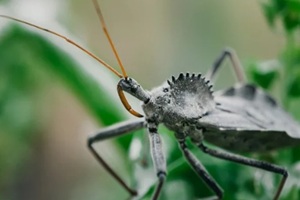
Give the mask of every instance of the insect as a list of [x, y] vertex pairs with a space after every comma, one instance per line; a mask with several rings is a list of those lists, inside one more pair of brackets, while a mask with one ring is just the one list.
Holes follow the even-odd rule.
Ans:
[[[82, 50], [101, 63], [120, 78], [117, 89], [120, 99], [126, 109], [139, 119], [119, 123], [101, 130], [100, 132], [89, 138], [87, 144], [89, 149], [97, 160], [131, 196], [137, 195], [137, 191], [129, 186], [102, 158], [92, 145], [96, 142], [130, 133], [138, 129], [147, 128], [151, 148], [151, 153], [157, 179], [157, 184], [151, 199], [158, 199], [161, 192], [167, 176], [166, 162], [162, 149], [162, 142], [158, 130], [159, 124], [163, 124], [172, 131], [187, 161], [194, 170], [215, 193], [215, 199], [222, 199], [223, 193], [221, 188], [200, 162], [187, 147], [186, 140], [190, 139], [201, 151], [212, 156], [265, 170], [282, 175], [281, 181], [273, 198], [278, 199], [283, 188], [288, 175], [287, 171], [282, 167], [262, 161], [249, 158], [223, 151], [212, 149], [204, 144], [204, 140], [229, 151], [238, 152], [259, 152], [300, 144], [300, 128], [297, 122], [282, 109], [278, 105], [274, 99], [257, 87], [246, 83], [245, 76], [235, 51], [229, 49], [225, 50], [213, 65], [212, 69], [205, 75], [190, 73], [182, 73], [150, 91], [145, 90], [133, 79], [128, 77], [108, 32], [99, 6], [96, 0], [93, 1], [105, 34], [119, 63], [122, 73], [120, 73], [102, 60], [76, 43], [64, 36], [52, 31], [24, 21], [7, 16], [0, 16], [11, 19], [48, 32], [64, 39]], [[227, 89], [219, 91], [213, 93], [211, 84], [209, 80], [213, 80], [223, 61], [226, 57], [229, 57], [238, 80], [236, 85]], [[144, 115], [137, 112], [131, 107], [124, 95], [124, 91], [141, 101]]]

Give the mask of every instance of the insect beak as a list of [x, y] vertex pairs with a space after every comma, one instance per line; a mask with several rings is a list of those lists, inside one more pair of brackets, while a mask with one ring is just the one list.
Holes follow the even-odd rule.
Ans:
[[[119, 97], [123, 105], [128, 112], [135, 116], [140, 118], [144, 116], [143, 115], [132, 109], [131, 105], [129, 104], [123, 91], [124, 91], [135, 96], [137, 89], [138, 84], [135, 84], [136, 82], [131, 79], [126, 77], [127, 78], [122, 78], [119, 82], [117, 86], [117, 89]], [[132, 84], [133, 82], [134, 84]]]

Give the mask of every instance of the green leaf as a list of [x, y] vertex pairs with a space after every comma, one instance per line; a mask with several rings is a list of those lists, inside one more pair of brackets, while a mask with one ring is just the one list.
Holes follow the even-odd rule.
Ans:
[[290, 74], [287, 87], [288, 87], [287, 89], [287, 93], [289, 97], [299, 97], [300, 95], [300, 71], [298, 70], [297, 70], [298, 72], [291, 74]]
[[263, 88], [265, 89], [269, 89], [274, 81], [275, 81], [279, 74], [279, 65], [277, 61], [270, 61], [262, 63], [253, 62], [248, 65], [247, 70], [252, 80]]
[[276, 16], [276, 11], [274, 7], [268, 4], [262, 4], [262, 8], [265, 16], [270, 26], [273, 27], [275, 23], [274, 24]]
[[[17, 26], [14, 26], [10, 28], [11, 29], [6, 31], [6, 35], [2, 36], [3, 43], [0, 49], [4, 49], [11, 54], [9, 58], [11, 60], [18, 63], [18, 65], [23, 65], [21, 69], [26, 70], [33, 66], [41, 68], [44, 67], [44, 69], [58, 77], [68, 85], [70, 89], [74, 91], [75, 93], [95, 116], [98, 121], [106, 125], [108, 125], [120, 120], [124, 119], [124, 115], [120, 111], [120, 107], [114, 106], [108, 106], [114, 101], [109, 93], [104, 86], [100, 85], [98, 81], [92, 78], [90, 74], [87, 71], [86, 67], [78, 64], [81, 63], [75, 59], [79, 57], [76, 55], [72, 55], [68, 54], [52, 44], [39, 34], [35, 34]], [[19, 45], [23, 51], [19, 50], [14, 53], [10, 46]], [[24, 60], [29, 60], [26, 66], [24, 66]], [[105, 78], [105, 74], [98, 74], [103, 78]], [[17, 54], [18, 59], [14, 59]], [[30, 52], [26, 50], [30, 48]], [[10, 62], [9, 65], [13, 65]]]
[[272, 28], [275, 24], [275, 19], [277, 18], [281, 20], [284, 27], [286, 31], [290, 33], [294, 31], [298, 28], [300, 28], [300, 2], [297, 0], [270, 0], [266, 2], [268, 3], [263, 3], [262, 5], [262, 9], [269, 24]]
[[286, 30], [289, 32], [293, 31], [300, 26], [300, 13], [294, 12], [288, 12], [290, 13], [285, 13], [287, 14], [283, 16], [283, 22]]
[[[99, 123], [100, 122], [105, 125], [109, 125], [127, 118], [123, 108], [120, 103], [115, 105], [116, 99], [108, 89], [106, 85], [102, 85], [98, 79], [92, 76], [85, 66], [79, 64], [81, 57], [76, 53], [67, 53], [57, 46], [50, 42], [43, 35], [29, 31], [21, 26], [14, 25], [2, 30], [0, 41], [0, 127], [0, 188], [7, 187], [19, 175], [20, 166], [24, 166], [29, 158], [32, 144], [37, 140], [37, 133], [41, 125], [39, 110], [39, 105], [43, 99], [43, 95], [47, 94], [47, 88], [51, 83], [64, 85], [69, 89], [77, 96]], [[117, 80], [111, 77], [108, 72], [98, 73], [104, 82], [114, 82], [115, 85]], [[126, 150], [131, 140], [130, 134], [128, 137], [123, 137], [117, 140], [120, 145]], [[60, 45], [63, 40], [59, 40]]]

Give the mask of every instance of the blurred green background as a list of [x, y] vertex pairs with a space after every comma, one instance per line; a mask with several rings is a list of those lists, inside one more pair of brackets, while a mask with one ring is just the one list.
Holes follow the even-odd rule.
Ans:
[[[100, 128], [132, 117], [127, 114], [118, 99], [116, 92], [117, 78], [104, 68], [79, 50], [58, 38], [34, 29], [0, 18], [0, 199], [10, 200], [23, 199], [126, 199], [127, 194], [98, 164], [86, 148], [86, 138]], [[300, 3], [296, 0], [243, 1], [235, 0], [219, 1], [215, 0], [187, 1], [139, 1], [135, 0], [121, 1], [101, 0], [100, 3], [110, 32], [129, 75], [134, 78], [147, 89], [157, 86], [167, 79], [182, 72], [206, 72], [225, 46], [230, 46], [236, 50], [248, 73], [249, 81], [258, 83], [276, 97], [284, 107], [299, 119], [300, 71], [300, 47], [299, 43]], [[119, 70], [110, 48], [103, 34], [91, 1], [70, 0], [66, 1], [50, 0], [1, 0], [0, 13], [23, 19], [59, 32], [77, 41]], [[224, 189], [225, 193], [224, 199], [271, 199], [278, 184], [280, 177], [258, 170], [205, 156], [198, 149], [193, 149], [199, 158]], [[149, 199], [155, 179], [155, 175], [151, 167], [142, 170], [139, 164], [143, 152], [129, 159], [128, 152], [141, 152], [137, 143], [147, 147], [147, 143], [144, 139], [145, 132], [141, 131], [130, 136], [96, 145], [97, 149], [122, 176], [133, 185], [138, 185], [141, 192], [140, 199]], [[168, 177], [161, 199], [189, 199], [208, 196], [213, 193], [195, 175], [182, 158], [173, 135], [162, 127], [161, 130], [168, 162]], [[282, 194], [282, 199], [299, 199], [300, 149], [296, 147], [272, 152], [266, 154], [249, 156], [279, 164], [286, 167], [290, 171], [290, 176]], [[214, 88], [217, 90], [233, 84], [234, 80], [228, 63], [226, 63]], [[140, 109], [137, 100], [130, 99], [135, 108]]]

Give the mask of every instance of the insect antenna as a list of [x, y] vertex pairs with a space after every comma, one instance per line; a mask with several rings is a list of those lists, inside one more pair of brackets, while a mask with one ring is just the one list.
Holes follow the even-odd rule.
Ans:
[[101, 10], [98, 2], [96, 1], [98, 0], [93, 0], [93, 3], [94, 5], [99, 19], [103, 30], [105, 35], [106, 36], [114, 54], [120, 67], [122, 71], [123, 77], [126, 79], [128, 77], [124, 67], [119, 56], [114, 44], [108, 32], [106, 24]]
[[40, 26], [30, 23], [26, 21], [22, 20], [12, 17], [4, 15], [0, 15], [0, 17], [6, 18], [11, 20], [16, 21], [20, 23], [25, 24], [32, 27], [36, 28], [43, 31], [47, 32], [56, 36], [63, 39], [67, 42], [75, 46], [102, 64], [116, 75], [120, 78], [123, 78], [123, 75], [121, 74], [104, 61], [83, 47], [72, 40], [63, 35], [56, 32]]
[[[126, 81], [128, 77], [124, 67], [113, 42], [108, 32], [106, 24], [99, 4], [97, 0], [93, 0], [93, 3], [97, 13], [99, 19], [104, 33], [107, 38], [110, 45], [115, 56], [120, 67], [124, 78], [125, 78]], [[133, 115], [137, 117], [143, 117], [143, 115], [139, 113], [132, 109], [126, 98], [122, 88], [118, 85], [117, 89], [119, 97], [123, 105], [126, 109], [129, 112]]]
[[[105, 35], [106, 36], [115, 56], [119, 65], [121, 69], [122, 73], [120, 73], [104, 61], [83, 47], [67, 37], [54, 31], [48, 29], [28, 22], [23, 20], [12, 17], [5, 15], [0, 15], [0, 17], [6, 18], [11, 20], [16, 21], [21, 23], [38, 29], [47, 32], [65, 40], [69, 43], [75, 46], [102, 64], [120, 78], [124, 78], [126, 81], [128, 77], [124, 67], [119, 56], [111, 38], [109, 34], [99, 5], [97, 1], [98, 0], [93, 0], [93, 3], [95, 8]], [[132, 109], [126, 98], [124, 94], [123, 89], [118, 87], [118, 94], [121, 101], [126, 110], [136, 117], [142, 117], [144, 116]]]

